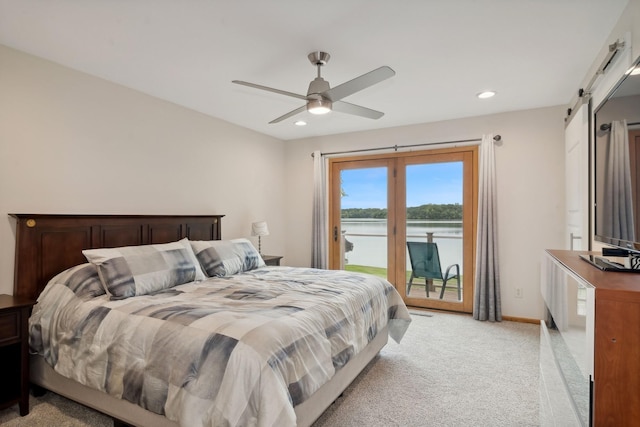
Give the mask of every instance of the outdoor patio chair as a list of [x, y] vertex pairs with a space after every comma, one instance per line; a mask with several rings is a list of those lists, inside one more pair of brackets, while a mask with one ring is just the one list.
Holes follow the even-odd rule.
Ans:
[[[461, 300], [461, 294], [460, 271], [459, 264], [453, 264], [448, 266], [444, 274], [442, 272], [437, 243], [430, 242], [407, 242], [407, 246], [411, 263], [412, 271], [407, 287], [407, 296], [410, 292], [412, 283], [414, 278], [425, 278], [425, 284], [426, 296], [429, 297], [429, 285], [428, 280], [437, 279], [442, 280], [442, 286], [439, 297], [441, 299], [443, 298], [447, 283], [451, 279], [457, 279], [457, 284], [458, 300]], [[450, 271], [455, 267], [455, 272]]]

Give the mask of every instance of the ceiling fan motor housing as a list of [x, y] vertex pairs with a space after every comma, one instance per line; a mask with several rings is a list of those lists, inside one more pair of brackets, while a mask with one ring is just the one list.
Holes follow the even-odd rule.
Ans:
[[306, 107], [307, 111], [313, 114], [325, 114], [330, 112], [333, 108], [332, 100], [322, 94], [330, 89], [329, 82], [325, 81], [322, 77], [318, 76], [312, 81], [310, 83], [307, 94], [308, 101]]
[[309, 83], [309, 87], [307, 92], [307, 96], [318, 95], [319, 99], [321, 97], [320, 94], [330, 89], [330, 83], [325, 80], [321, 77], [317, 77]]

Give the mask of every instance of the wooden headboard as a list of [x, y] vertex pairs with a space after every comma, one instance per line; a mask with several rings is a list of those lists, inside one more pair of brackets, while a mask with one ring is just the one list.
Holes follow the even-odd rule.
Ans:
[[83, 249], [166, 243], [179, 240], [186, 237], [192, 240], [221, 240], [221, 218], [225, 215], [193, 215], [189, 216], [169, 215], [55, 215], [33, 214], [9, 214], [17, 220], [14, 283], [14, 295], [29, 298], [35, 300], [52, 277], [70, 267], [87, 262], [82, 253]]

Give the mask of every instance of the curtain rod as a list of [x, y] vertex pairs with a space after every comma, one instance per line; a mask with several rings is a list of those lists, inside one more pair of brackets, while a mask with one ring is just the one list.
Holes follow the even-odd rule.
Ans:
[[[605, 123], [600, 126], [600, 130], [603, 131], [609, 131], [611, 127], [611, 123]], [[634, 122], [630, 123], [627, 123], [627, 126], [633, 126], [640, 125], [640, 122]]]
[[[423, 146], [427, 146], [447, 144], [451, 144], [473, 142], [478, 142], [482, 141], [482, 138], [474, 138], [476, 139], [459, 140], [451, 141], [447, 141], [428, 143], [413, 144], [407, 145], [397, 145], [384, 147], [364, 149], [329, 152], [321, 153], [321, 156], [365, 152], [373, 151], [394, 149], [394, 151], [404, 148], [410, 148]], [[495, 135], [493, 138], [495, 142], [501, 141], [501, 135]], [[311, 156], [314, 157], [314, 153], [311, 153]]]

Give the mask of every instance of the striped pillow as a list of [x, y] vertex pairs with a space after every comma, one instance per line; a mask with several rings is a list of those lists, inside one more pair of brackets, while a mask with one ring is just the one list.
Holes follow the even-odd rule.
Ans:
[[251, 242], [247, 239], [241, 238], [242, 239], [210, 241], [191, 241], [192, 248], [204, 271], [210, 277], [221, 277], [235, 274], [265, 266], [264, 261]]
[[202, 280], [206, 278], [190, 245], [186, 238], [176, 242], [161, 244], [84, 250], [83, 253], [89, 262], [96, 265], [101, 282], [113, 300], [152, 293], [185, 283]]
[[60, 273], [51, 279], [50, 283], [62, 284], [74, 292], [77, 297], [83, 300], [87, 300], [105, 294], [105, 290], [102, 284], [95, 266], [90, 263], [84, 263], [70, 268]]

